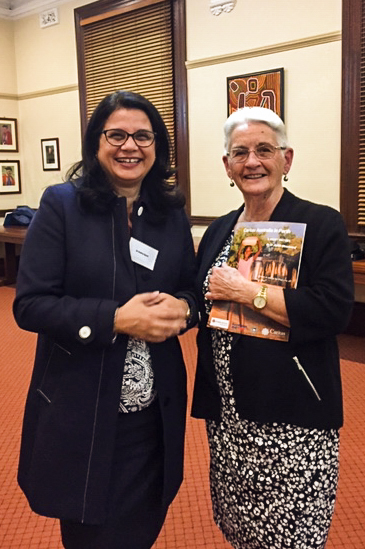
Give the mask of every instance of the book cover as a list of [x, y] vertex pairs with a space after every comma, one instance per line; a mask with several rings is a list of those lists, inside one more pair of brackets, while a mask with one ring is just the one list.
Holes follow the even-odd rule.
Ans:
[[[269, 222], [244, 222], [236, 224], [234, 236], [227, 262], [228, 266], [238, 269], [241, 275], [248, 279], [270, 286], [278, 286], [284, 288], [296, 288], [298, 279], [306, 224], [285, 222]], [[290, 332], [289, 328], [242, 304], [230, 301], [214, 301], [208, 320], [208, 326], [236, 333], [269, 339], [284, 341], [288, 341]]]

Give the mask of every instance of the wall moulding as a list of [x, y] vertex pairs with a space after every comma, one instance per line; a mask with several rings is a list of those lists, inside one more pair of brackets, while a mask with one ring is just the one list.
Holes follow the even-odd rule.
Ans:
[[17, 94], [10, 94], [0, 93], [0, 100], [8, 100], [17, 101], [19, 98]]
[[25, 93], [19, 94], [0, 94], [0, 99], [20, 101], [23, 100], [27, 100], [36, 98], [65, 93], [76, 91], [79, 89], [77, 84], [68, 85], [56, 88], [52, 88], [45, 90], [41, 90], [34, 92]]
[[221, 14], [222, 13], [230, 13], [234, 8], [236, 4], [236, 0], [210, 0], [210, 4], [209, 8], [212, 15], [217, 16]]
[[224, 63], [251, 58], [268, 55], [301, 48], [311, 47], [337, 41], [341, 41], [342, 37], [341, 31], [329, 33], [292, 41], [285, 42], [259, 48], [223, 55], [200, 59], [192, 61], [187, 61], [185, 64], [188, 70], [207, 66], [211, 65]]

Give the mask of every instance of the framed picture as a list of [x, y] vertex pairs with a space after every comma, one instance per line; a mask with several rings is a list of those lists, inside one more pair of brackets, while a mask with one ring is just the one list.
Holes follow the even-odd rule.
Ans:
[[17, 160], [6, 160], [4, 161], [0, 161], [0, 194], [21, 194], [20, 162]]
[[284, 68], [280, 68], [271, 70], [230, 77], [227, 78], [228, 116], [238, 109], [247, 106], [257, 106], [269, 108], [277, 114], [283, 119], [284, 115]]
[[17, 120], [10, 118], [0, 118], [0, 152], [12, 151], [13, 152], [18, 152], [18, 147], [17, 124]]
[[60, 171], [59, 138], [50, 138], [48, 139], [41, 139], [42, 158], [43, 170], [46, 171]]

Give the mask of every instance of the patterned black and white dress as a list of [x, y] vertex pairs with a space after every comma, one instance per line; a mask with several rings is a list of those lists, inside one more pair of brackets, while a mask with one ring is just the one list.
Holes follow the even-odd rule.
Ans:
[[[219, 330], [212, 330], [213, 353], [216, 375], [221, 397], [221, 422], [207, 420], [207, 430], [211, 459], [210, 474], [211, 492], [214, 520], [234, 549], [324, 549], [334, 508], [338, 477], [339, 434], [337, 430], [324, 430], [310, 429], [282, 423], [263, 424], [238, 418], [235, 404], [230, 367], [231, 333]], [[232, 238], [232, 233], [212, 266], [219, 266], [227, 260]], [[203, 290], [207, 291], [211, 269], [207, 274]], [[211, 307], [211, 301], [206, 301], [207, 313]]]

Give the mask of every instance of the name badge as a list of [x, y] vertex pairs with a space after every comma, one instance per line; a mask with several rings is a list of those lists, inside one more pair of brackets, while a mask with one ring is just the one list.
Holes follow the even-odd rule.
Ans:
[[132, 237], [131, 236], [129, 243], [131, 257], [132, 261], [148, 269], [153, 270], [156, 262], [157, 256], [159, 252], [155, 249]]

